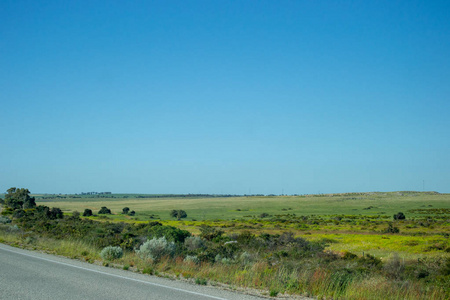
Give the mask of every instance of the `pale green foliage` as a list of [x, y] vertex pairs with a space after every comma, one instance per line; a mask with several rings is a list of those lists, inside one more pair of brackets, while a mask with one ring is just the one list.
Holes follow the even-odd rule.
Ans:
[[200, 237], [196, 236], [190, 236], [192, 237], [187, 237], [184, 242], [185, 247], [190, 251], [192, 251], [206, 247], [205, 246], [203, 241]]
[[224, 264], [229, 265], [231, 265], [232, 264], [236, 262], [234, 260], [230, 258], [224, 257], [222, 255], [218, 254], [215, 257], [215, 262]]
[[159, 238], [155, 238], [148, 240], [137, 249], [136, 252], [140, 257], [144, 259], [149, 258], [154, 261], [158, 261], [162, 257], [168, 255], [173, 255], [176, 247], [174, 242], [168, 242], [164, 235], [163, 237]]
[[8, 217], [0, 216], [0, 223], [3, 224], [11, 223], [11, 221]]
[[184, 260], [186, 262], [192, 262], [196, 264], [199, 264], [200, 262], [200, 261], [197, 256], [195, 256], [187, 255]]
[[240, 261], [244, 264], [249, 264], [254, 261], [254, 259], [253, 255], [245, 251], [240, 255]]
[[104, 248], [103, 249], [100, 253], [100, 255], [103, 259], [108, 260], [112, 260], [121, 258], [123, 256], [123, 252], [122, 248], [118, 247], [110, 246], [108, 246]]
[[14, 233], [19, 233], [21, 231], [19, 227], [15, 224], [16, 225], [9, 225], [8, 230], [9, 232]]

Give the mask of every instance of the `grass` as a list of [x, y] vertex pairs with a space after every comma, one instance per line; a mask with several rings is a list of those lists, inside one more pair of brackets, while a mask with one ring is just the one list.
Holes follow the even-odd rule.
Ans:
[[442, 251], [442, 247], [450, 247], [449, 238], [441, 235], [419, 236], [400, 235], [376, 234], [348, 234], [316, 234], [303, 237], [309, 240], [317, 240], [328, 239], [332, 241], [326, 249], [329, 250], [342, 253], [346, 251], [361, 255], [366, 252], [381, 258], [387, 258], [394, 252], [399, 254], [401, 258], [408, 259], [417, 259], [425, 255], [431, 257], [439, 257], [449, 255]]
[[103, 205], [109, 207], [115, 215], [109, 217], [119, 220], [133, 220], [132, 217], [121, 215], [122, 208], [127, 207], [137, 212], [135, 217], [142, 221], [150, 220], [152, 215], [164, 220], [170, 220], [169, 212], [174, 209], [184, 209], [188, 215], [187, 220], [212, 220], [216, 219], [227, 220], [258, 216], [264, 213], [271, 215], [287, 213], [299, 215], [330, 215], [334, 214], [355, 215], [386, 215], [390, 217], [401, 210], [409, 217], [418, 217], [423, 216], [418, 209], [449, 209], [450, 194], [425, 193], [417, 192], [391, 192], [389, 193], [364, 193], [296, 196], [261, 196], [212, 198], [137, 198], [133, 195], [111, 195], [111, 197], [128, 197], [126, 198], [78, 198], [74, 195], [67, 195], [65, 199], [56, 199], [46, 200], [37, 196], [37, 203], [51, 207], [58, 207], [67, 212], [78, 211], [82, 213], [86, 207], [97, 213]]
[[27, 249], [34, 250], [39, 249], [47, 252], [48, 253], [59, 255], [75, 259], [79, 259], [91, 262], [101, 259], [99, 254], [100, 250], [87, 243], [78, 240], [68, 239], [60, 240], [42, 237], [29, 236], [28, 234], [20, 232], [14, 233], [7, 233], [1, 230], [0, 231], [0, 242]]

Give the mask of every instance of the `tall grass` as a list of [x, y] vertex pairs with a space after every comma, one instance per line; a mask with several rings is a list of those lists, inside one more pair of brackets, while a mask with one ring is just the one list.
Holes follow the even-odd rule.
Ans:
[[[261, 260], [250, 263], [213, 263], [207, 262], [197, 263], [190, 261], [184, 261], [183, 257], [172, 258], [169, 256], [163, 257], [158, 263], [143, 259], [133, 252], [126, 252], [122, 258], [115, 260], [116, 264], [135, 270], [152, 270], [145, 272], [153, 274], [165, 274], [204, 283], [206, 277], [211, 282], [216, 282], [244, 288], [254, 288], [266, 291], [267, 295], [274, 295], [279, 293], [294, 294], [329, 299], [418, 299], [444, 300], [449, 298], [448, 291], [438, 286], [424, 285], [420, 282], [414, 282], [390, 279], [377, 273], [363, 274], [355, 274], [347, 271], [344, 267], [335, 272], [321, 266], [313, 259], [305, 259], [300, 263], [292, 265], [282, 263], [274, 265]], [[100, 250], [87, 243], [75, 240], [57, 240], [46, 238], [33, 238], [21, 232], [11, 233], [0, 229], [0, 242], [30, 248], [46, 250], [48, 252], [89, 261], [100, 260]]]
[[443, 288], [426, 286], [417, 282], [413, 283], [406, 281], [394, 281], [376, 274], [354, 275], [344, 271], [334, 272], [320, 267], [316, 268], [311, 265], [304, 268], [291, 268], [283, 265], [273, 266], [265, 262], [259, 261], [251, 265], [211, 263], [196, 264], [191, 262], [185, 262], [182, 258], [172, 259], [166, 257], [157, 265], [153, 267], [161, 273], [167, 272], [177, 275], [182, 278], [207, 278], [212, 282], [218, 282], [237, 287], [264, 289], [268, 294], [274, 291], [289, 294], [294, 294], [329, 299], [424, 299], [441, 300], [448, 299], [448, 294]]
[[20, 231], [16, 232], [9, 232], [0, 229], [0, 242], [3, 243], [28, 249], [36, 250], [37, 249], [45, 251], [49, 253], [60, 255], [75, 259], [81, 259], [92, 262], [100, 259], [99, 249], [88, 243], [75, 239], [67, 238], [69, 239], [55, 239], [44, 237], [33, 236]]

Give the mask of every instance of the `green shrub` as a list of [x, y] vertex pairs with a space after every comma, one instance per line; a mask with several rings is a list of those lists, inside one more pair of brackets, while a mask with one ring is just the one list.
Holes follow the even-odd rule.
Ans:
[[21, 232], [20, 228], [16, 225], [12, 225], [14, 226], [9, 226], [8, 231], [12, 233], [17, 233]]
[[[154, 237], [158, 238], [165, 237], [168, 241], [172, 241], [178, 243], [183, 243], [187, 237], [191, 235], [189, 231], [179, 229], [175, 227], [171, 226], [155, 225], [156, 226], [152, 226], [148, 229], [147, 233], [150, 237]], [[152, 223], [161, 224], [158, 222], [150, 222]]]
[[148, 240], [137, 249], [136, 252], [141, 258], [145, 259], [149, 258], [156, 262], [162, 257], [168, 255], [173, 255], [176, 247], [174, 242], [168, 242], [164, 236], [160, 238], [155, 238]]
[[210, 241], [216, 238], [221, 237], [224, 232], [222, 230], [218, 230], [217, 228], [209, 226], [203, 225], [199, 227], [201, 234], [200, 233], [200, 237], [208, 241]]
[[187, 255], [184, 260], [186, 262], [191, 262], [197, 264], [201, 263], [200, 262], [199, 258], [196, 256]]
[[10, 219], [7, 217], [0, 216], [0, 223], [3, 224], [11, 223], [11, 219]]
[[178, 219], [179, 221], [181, 218], [185, 218], [187, 217], [187, 213], [183, 210], [173, 210], [170, 212], [170, 216]]
[[8, 207], [4, 207], [2, 211], [1, 210], [1, 215], [12, 215], [13, 213], [13, 209], [12, 209]]
[[205, 246], [204, 242], [203, 241], [200, 237], [194, 236], [190, 236], [192, 237], [187, 237], [184, 242], [185, 247], [190, 251], [193, 251], [204, 248]]
[[359, 257], [359, 262], [364, 266], [367, 268], [380, 268], [382, 264], [382, 263], [381, 259], [377, 258], [376, 257], [369, 254], [366, 254], [366, 255], [360, 258]]
[[101, 207], [101, 208], [98, 213], [99, 214], [111, 214], [111, 210], [106, 207]]
[[358, 256], [356, 254], [346, 251], [343, 256], [342, 258], [345, 260], [352, 260], [358, 258]]
[[199, 285], [207, 285], [207, 280], [203, 278], [196, 278], [195, 283]]
[[399, 212], [393, 216], [394, 220], [402, 220], [406, 219], [405, 215], [401, 212]]
[[123, 252], [122, 248], [118, 247], [110, 246], [108, 246], [104, 248], [103, 249], [100, 253], [100, 255], [103, 259], [108, 260], [112, 260], [121, 258], [123, 256]]
[[276, 297], [278, 295], [279, 291], [275, 289], [271, 289], [270, 292], [270, 297]]
[[21, 218], [25, 216], [26, 214], [26, 212], [22, 209], [17, 209], [15, 210], [14, 210], [13, 214], [13, 218]]
[[92, 216], [93, 214], [92, 210], [90, 209], [85, 209], [83, 213], [83, 216]]
[[387, 225], [389, 226], [382, 232], [387, 233], [398, 233], [400, 232], [399, 228], [395, 227], [391, 222]]
[[239, 258], [242, 264], [246, 265], [251, 263], [255, 260], [254, 259], [253, 255], [245, 251], [242, 253], [241, 254]]

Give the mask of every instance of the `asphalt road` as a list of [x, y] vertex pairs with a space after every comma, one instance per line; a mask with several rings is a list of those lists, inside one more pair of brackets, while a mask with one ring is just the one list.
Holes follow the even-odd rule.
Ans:
[[0, 243], [0, 299], [5, 300], [12, 299], [16, 300], [23, 299], [44, 300], [54, 299], [75, 300], [86, 299], [130, 299], [134, 300], [145, 299], [169, 300], [207, 299], [254, 300], [263, 298], [237, 293], [212, 287], [195, 285], [189, 283], [135, 273], [127, 271], [99, 266], [71, 259], [11, 247]]

